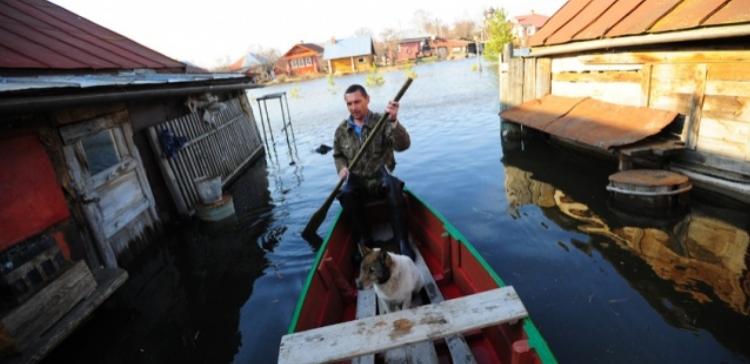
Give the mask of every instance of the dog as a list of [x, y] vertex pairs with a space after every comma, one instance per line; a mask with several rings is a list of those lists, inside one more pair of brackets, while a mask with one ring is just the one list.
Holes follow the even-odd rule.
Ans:
[[379, 248], [372, 249], [362, 246], [361, 248], [363, 257], [360, 267], [359, 275], [356, 281], [358, 289], [368, 289], [374, 286], [374, 290], [379, 300], [384, 313], [410, 308], [413, 293], [417, 293], [422, 289], [423, 283], [421, 275], [413, 260], [407, 256], [391, 253]]

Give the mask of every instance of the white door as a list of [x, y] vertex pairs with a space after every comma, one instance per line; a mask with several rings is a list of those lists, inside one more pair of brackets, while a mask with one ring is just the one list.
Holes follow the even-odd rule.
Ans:
[[126, 111], [97, 118], [93, 120], [61, 128], [60, 132], [64, 143], [64, 153], [78, 199], [97, 244], [104, 265], [110, 267], [117, 266], [116, 256], [127, 248], [128, 243], [142, 234], [146, 228], [158, 220], [153, 197], [145, 175], [140, 157], [132, 139], [132, 131]]

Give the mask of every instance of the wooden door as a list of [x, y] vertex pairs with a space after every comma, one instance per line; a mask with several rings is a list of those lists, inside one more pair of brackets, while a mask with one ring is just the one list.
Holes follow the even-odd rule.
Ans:
[[61, 128], [60, 133], [65, 144], [64, 153], [78, 199], [97, 244], [102, 260], [107, 267], [117, 266], [116, 256], [127, 248], [128, 243], [141, 235], [146, 228], [154, 224], [158, 219], [152, 194], [146, 178], [140, 157], [132, 139], [132, 131], [126, 111], [122, 111], [89, 121]]

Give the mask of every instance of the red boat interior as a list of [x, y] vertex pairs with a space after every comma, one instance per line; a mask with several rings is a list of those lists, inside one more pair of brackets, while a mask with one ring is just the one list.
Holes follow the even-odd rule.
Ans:
[[[409, 214], [409, 228], [412, 236], [439, 288], [446, 300], [496, 288], [498, 284], [467, 247], [447, 230], [442, 221], [426, 206], [407, 192], [407, 203]], [[357, 290], [355, 284], [356, 273], [351, 257], [355, 246], [351, 240], [351, 230], [342, 217], [329, 238], [328, 244], [309, 287], [295, 331], [301, 331], [355, 319]], [[530, 363], [541, 362], [535, 352], [528, 349], [522, 321], [512, 325], [505, 324], [463, 334], [478, 363]], [[451, 363], [450, 354], [443, 340], [437, 340], [435, 344], [440, 363]], [[373, 218], [385, 221], [384, 206], [376, 204], [367, 209]], [[514, 343], [516, 348], [515, 356], [513, 352]]]

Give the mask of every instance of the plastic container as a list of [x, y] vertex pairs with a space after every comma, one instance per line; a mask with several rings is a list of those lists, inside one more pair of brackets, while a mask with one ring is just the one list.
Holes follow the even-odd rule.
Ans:
[[222, 187], [221, 176], [211, 177], [204, 176], [194, 179], [194, 184], [200, 199], [203, 204], [209, 205], [218, 202], [222, 197]]

